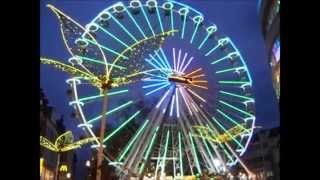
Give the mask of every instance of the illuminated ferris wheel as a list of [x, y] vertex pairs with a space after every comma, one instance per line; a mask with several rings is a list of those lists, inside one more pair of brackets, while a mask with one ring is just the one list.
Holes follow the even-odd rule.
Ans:
[[[167, 0], [162, 3], [152, 0], [144, 2], [137, 0], [133, 0], [129, 2], [118, 2], [105, 9], [84, 27], [52, 5], [47, 5], [59, 18], [63, 39], [71, 56], [65, 63], [41, 57], [42, 64], [50, 64], [71, 74], [71, 78], [67, 80], [72, 90], [73, 98], [69, 105], [74, 107], [81, 122], [79, 126], [90, 136], [97, 137], [95, 133], [99, 127], [101, 119], [107, 119], [107, 128], [106, 135], [103, 140], [105, 157], [110, 164], [120, 169], [122, 173], [134, 176], [141, 176], [147, 173], [157, 177], [166, 176], [180, 177], [188, 175], [203, 174], [204, 170], [222, 175], [238, 162], [249, 172], [245, 165], [241, 162], [240, 157], [245, 153], [251, 138], [255, 123], [254, 98], [252, 92], [252, 81], [249, 70], [241, 54], [231, 39], [218, 32], [218, 26], [205, 20], [202, 13], [187, 5], [176, 1]], [[121, 136], [133, 123], [137, 126], [128, 137]], [[92, 147], [97, 149], [100, 143], [98, 138]]]

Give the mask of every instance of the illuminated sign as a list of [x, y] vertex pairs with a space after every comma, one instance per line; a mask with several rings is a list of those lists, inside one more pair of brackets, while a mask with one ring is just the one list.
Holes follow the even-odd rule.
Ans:
[[62, 172], [67, 172], [68, 170], [68, 166], [66, 165], [61, 165], [59, 171]]
[[272, 53], [277, 63], [278, 62], [280, 61], [280, 40], [278, 37], [274, 43], [272, 50]]
[[42, 174], [43, 169], [43, 165], [44, 159], [43, 158], [40, 158], [40, 177]]

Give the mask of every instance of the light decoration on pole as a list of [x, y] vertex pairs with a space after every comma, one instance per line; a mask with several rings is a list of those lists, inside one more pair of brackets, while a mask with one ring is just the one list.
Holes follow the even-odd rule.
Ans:
[[60, 153], [63, 152], [69, 151], [75, 149], [81, 148], [82, 146], [91, 142], [94, 142], [96, 139], [93, 137], [82, 139], [78, 141], [74, 142], [73, 141], [73, 136], [71, 131], [67, 131], [59, 136], [55, 141], [55, 143], [53, 143], [49, 140], [46, 138], [42, 136], [40, 136], [40, 145], [54, 152]]
[[60, 166], [59, 170], [60, 172], [64, 172], [64, 173], [68, 172], [68, 166], [64, 164]]
[[91, 137], [79, 140], [79, 141], [74, 142], [74, 138], [72, 132], [70, 131], [68, 131], [62, 134], [58, 137], [57, 138], [53, 144], [50, 140], [42, 136], [40, 136], [40, 145], [45, 148], [52, 151], [57, 153], [57, 160], [55, 176], [55, 180], [57, 180], [58, 179], [59, 171], [65, 172], [69, 171], [68, 170], [66, 165], [62, 165], [59, 169], [60, 161], [60, 155], [61, 153], [80, 148], [84, 145], [89, 143], [92, 142], [96, 141], [96, 137]]
[[[95, 18], [84, 27], [56, 8], [51, 5], [47, 5], [59, 18], [63, 40], [71, 57], [67, 62], [53, 60], [46, 58], [39, 58], [43, 64], [49, 64], [73, 76], [67, 82], [72, 90], [72, 98], [70, 105], [76, 110], [77, 116], [82, 123], [78, 125], [90, 136], [95, 138], [96, 134], [92, 130], [100, 120], [100, 139], [94, 141], [93, 147], [98, 149], [97, 180], [100, 180], [101, 158], [104, 149], [106, 161], [128, 176], [134, 175], [138, 177], [142, 176], [151, 163], [156, 163], [155, 176], [170, 173], [165, 170], [170, 168], [175, 174], [177, 166], [180, 176], [185, 176], [197, 174], [201, 175], [203, 170], [207, 169], [216, 173], [223, 173], [238, 162], [242, 163], [239, 157], [245, 152], [251, 139], [255, 123], [254, 106], [254, 99], [252, 91], [252, 79], [248, 68], [240, 52], [229, 37], [220, 37], [217, 26], [207, 21], [201, 12], [188, 5], [172, 0], [166, 1], [162, 4], [154, 0], [144, 2], [137, 0], [132, 0], [128, 2], [118, 2], [101, 11]], [[121, 149], [114, 159], [114, 153], [110, 153], [113, 145], [118, 143], [116, 136], [130, 126], [134, 122], [139, 126]], [[119, 121], [111, 131], [105, 135], [105, 118], [111, 116]], [[102, 114], [92, 114], [87, 109], [102, 101]], [[82, 88], [93, 87], [101, 92], [89, 94]], [[144, 105], [151, 108], [147, 111], [145, 107], [134, 108], [139, 102], [148, 102]], [[198, 52], [188, 51], [182, 46], [190, 46]], [[125, 111], [128, 116], [126, 119], [119, 118]], [[157, 99], [154, 104], [148, 101]], [[167, 47], [168, 43], [176, 46]], [[110, 99], [110, 107], [106, 106]]]

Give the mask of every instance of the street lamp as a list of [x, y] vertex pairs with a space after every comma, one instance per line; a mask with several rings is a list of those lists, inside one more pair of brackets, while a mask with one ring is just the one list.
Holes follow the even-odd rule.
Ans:
[[66, 176], [69, 180], [71, 177], [71, 173], [69, 171], [66, 175]]
[[87, 160], [86, 163], [86, 167], [90, 167], [91, 165], [90, 160]]

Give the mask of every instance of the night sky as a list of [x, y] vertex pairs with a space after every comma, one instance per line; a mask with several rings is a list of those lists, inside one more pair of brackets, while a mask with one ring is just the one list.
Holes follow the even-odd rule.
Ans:
[[[205, 18], [215, 23], [222, 32], [230, 37], [242, 54], [246, 61], [253, 79], [253, 86], [256, 104], [256, 124], [265, 128], [279, 126], [279, 111], [278, 102], [272, 87], [271, 70], [268, 63], [257, 10], [258, 0], [184, 0], [186, 1], [179, 0], [193, 7], [204, 14]], [[52, 4], [83, 25], [87, 24], [90, 21], [100, 12], [114, 2], [114, 0], [102, 1], [95, 0], [49, 1], [42, 0], [40, 6], [41, 19], [40, 22], [40, 56], [55, 59], [67, 59], [70, 57], [64, 45], [59, 28], [59, 23], [56, 17], [45, 5], [49, 3]], [[69, 106], [66, 91], [69, 88], [65, 82], [69, 75], [60, 72], [49, 66], [45, 66], [41, 65], [41, 72], [40, 85], [43, 89], [49, 100], [50, 105], [55, 106], [57, 114], [63, 114], [65, 118], [65, 122], [67, 129], [71, 129], [76, 136], [82, 131], [76, 127], [76, 121], [70, 117], [73, 108]], [[83, 171], [85, 160], [89, 158], [90, 150], [87, 148], [78, 153], [78, 171]]]

